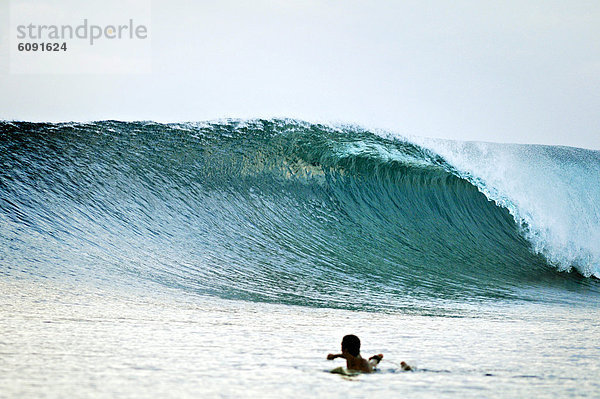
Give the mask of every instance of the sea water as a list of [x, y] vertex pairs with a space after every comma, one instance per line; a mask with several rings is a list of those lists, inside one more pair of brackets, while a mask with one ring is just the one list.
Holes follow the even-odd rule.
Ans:
[[[54, 124], [2, 122], [0, 130], [0, 397], [327, 397], [596, 397], [600, 391], [598, 359], [600, 352], [598, 261], [600, 152], [560, 147], [412, 141], [347, 127], [332, 127], [287, 120], [170, 124], [110, 122]], [[361, 338], [363, 356], [384, 353], [378, 372], [350, 377], [329, 373], [344, 361], [326, 361], [327, 353], [339, 353], [341, 337], [352, 332]], [[400, 361], [408, 362], [415, 371], [401, 371]]]
[[[1, 286], [0, 335], [0, 391], [3, 397], [343, 397], [358, 398], [375, 396], [425, 398], [450, 397], [470, 398], [491, 397], [596, 397], [600, 391], [600, 320], [597, 308], [521, 303], [472, 306], [469, 310], [460, 309], [450, 315], [367, 312], [270, 304], [163, 293], [158, 295], [67, 286], [44, 282], [3, 281]], [[377, 373], [348, 377], [328, 372], [343, 364], [343, 360], [327, 361], [326, 354], [339, 352], [341, 336], [354, 332], [361, 337], [363, 355], [384, 353]], [[404, 373], [398, 364], [405, 360], [416, 370]]]

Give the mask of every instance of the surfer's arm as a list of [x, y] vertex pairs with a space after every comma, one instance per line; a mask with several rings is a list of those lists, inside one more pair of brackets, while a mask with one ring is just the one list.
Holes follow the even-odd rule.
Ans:
[[379, 364], [383, 357], [383, 354], [378, 354], [369, 358], [368, 364], [372, 369], [376, 367]]
[[383, 354], [378, 354], [376, 355], [375, 355], [369, 358], [370, 362], [372, 360], [376, 362], [377, 363], [378, 363], [382, 360], [383, 356]]
[[327, 360], [333, 360], [337, 358], [346, 358], [344, 354], [331, 354], [331, 353], [327, 355]]

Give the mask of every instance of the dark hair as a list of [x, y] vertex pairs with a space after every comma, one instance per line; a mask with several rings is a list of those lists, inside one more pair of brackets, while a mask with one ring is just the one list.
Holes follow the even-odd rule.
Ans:
[[360, 344], [361, 346], [360, 340], [357, 336], [353, 335], [347, 335], [343, 337], [342, 344], [342, 350], [346, 349], [350, 354], [354, 356], [358, 356], [360, 352]]

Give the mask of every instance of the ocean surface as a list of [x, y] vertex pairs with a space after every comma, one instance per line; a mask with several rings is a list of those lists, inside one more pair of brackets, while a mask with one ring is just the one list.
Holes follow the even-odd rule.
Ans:
[[[600, 152], [570, 147], [462, 142], [403, 137], [387, 132], [278, 119], [164, 124], [152, 122], [29, 123], [0, 121], [0, 397], [372, 397], [378, 394], [387, 397], [598, 397], [600, 382]], [[345, 377], [328, 372], [344, 362], [325, 360], [327, 353], [338, 352], [342, 335], [353, 333], [362, 338], [364, 355], [385, 354], [376, 374]], [[403, 373], [399, 365], [404, 360], [416, 370]]]

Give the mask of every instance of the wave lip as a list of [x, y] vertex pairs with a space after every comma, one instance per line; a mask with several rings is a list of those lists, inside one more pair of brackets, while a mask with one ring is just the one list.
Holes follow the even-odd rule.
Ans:
[[[442, 301], [502, 300], [511, 298], [561, 300], [576, 292], [596, 291], [596, 285], [584, 277], [556, 272], [574, 267], [585, 277], [598, 272], [597, 249], [580, 241], [597, 223], [597, 208], [585, 206], [600, 196], [579, 186], [590, 181], [564, 178], [549, 210], [566, 209], [580, 224], [556, 217], [554, 226], [544, 219], [548, 200], [535, 165], [519, 165], [506, 154], [526, 153], [535, 162], [550, 162], [542, 171], [568, 171], [590, 177], [599, 165], [597, 153], [553, 147], [498, 145], [484, 154], [497, 154], [493, 169], [488, 167], [484, 156], [469, 147], [487, 145], [463, 143], [423, 144], [379, 136], [360, 128], [323, 126], [290, 120], [236, 120], [216, 122], [169, 124], [107, 121], [91, 123], [41, 124], [18, 122], [0, 124], [0, 245], [5, 249], [0, 274], [101, 280], [113, 284], [156, 283], [190, 292], [233, 298], [307, 305], [383, 310], [412, 308]], [[495, 179], [485, 168], [496, 171], [506, 167], [513, 180]], [[578, 246], [554, 240], [563, 228]], [[558, 249], [579, 251], [576, 257], [552, 258]], [[559, 201], [580, 200], [573, 192], [587, 195], [585, 201], [566, 205]], [[520, 196], [529, 185], [531, 197]]]
[[574, 268], [584, 276], [600, 277], [600, 201], [600, 152], [578, 148], [535, 145], [502, 144], [469, 142], [451, 142], [439, 140], [420, 139], [421, 144], [440, 154], [459, 171], [459, 175], [471, 182], [492, 201], [508, 210], [521, 228], [522, 234], [531, 242], [533, 250], [544, 255], [547, 260], [559, 270], [564, 271]]

